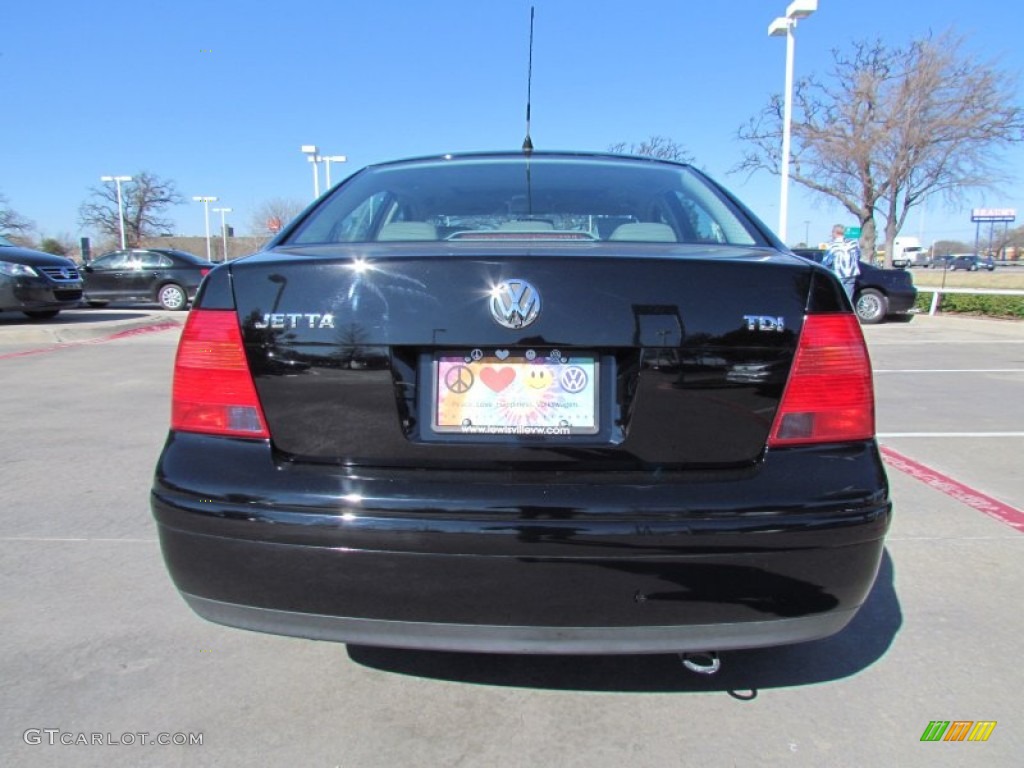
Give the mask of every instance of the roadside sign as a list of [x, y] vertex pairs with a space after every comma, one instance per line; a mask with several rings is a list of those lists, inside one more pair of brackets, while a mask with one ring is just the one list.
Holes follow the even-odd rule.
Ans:
[[1015, 221], [1016, 215], [1015, 209], [972, 209], [971, 222], [1011, 222]]
[[846, 227], [844, 234], [844, 237], [848, 239], [860, 239], [862, 232], [862, 227]]

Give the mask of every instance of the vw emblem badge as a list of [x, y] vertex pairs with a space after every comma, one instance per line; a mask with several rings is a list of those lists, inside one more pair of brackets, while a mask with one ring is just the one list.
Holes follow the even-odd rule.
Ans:
[[491, 291], [490, 308], [492, 316], [498, 324], [511, 329], [520, 329], [533, 323], [537, 318], [541, 310], [541, 300], [539, 292], [526, 280], [515, 278], [503, 281]]

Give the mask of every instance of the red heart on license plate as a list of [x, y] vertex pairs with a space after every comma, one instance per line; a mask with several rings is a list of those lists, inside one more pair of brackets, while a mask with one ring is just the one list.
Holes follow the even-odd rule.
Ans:
[[484, 384], [494, 392], [499, 392], [503, 390], [512, 383], [516, 375], [514, 369], [506, 367], [495, 369], [490, 367], [486, 367], [481, 370], [479, 375]]

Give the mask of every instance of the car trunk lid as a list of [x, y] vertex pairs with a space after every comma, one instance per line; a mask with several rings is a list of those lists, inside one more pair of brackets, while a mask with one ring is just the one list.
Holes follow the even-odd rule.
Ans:
[[[607, 244], [521, 249], [502, 244], [411, 244], [376, 246], [281, 249], [232, 264], [234, 297], [248, 361], [276, 450], [289, 458], [357, 466], [597, 468], [619, 469], [749, 465], [763, 456], [814, 288], [818, 268], [767, 249]], [[555, 376], [573, 366], [596, 378], [593, 429], [568, 435], [528, 433], [483, 434], [439, 427], [439, 405], [452, 388], [438, 377], [462, 364], [473, 373], [472, 384], [497, 403], [503, 383], [539, 370], [538, 357]], [[535, 320], [521, 327], [508, 327], [492, 311], [495, 289], [516, 280], [528, 282], [541, 302]]]

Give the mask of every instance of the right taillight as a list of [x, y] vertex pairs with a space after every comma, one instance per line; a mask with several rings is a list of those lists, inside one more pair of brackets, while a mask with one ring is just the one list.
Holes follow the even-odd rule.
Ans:
[[183, 330], [175, 363], [172, 403], [171, 429], [176, 430], [236, 437], [269, 438], [269, 433], [248, 365], [237, 319], [233, 311], [193, 309]]
[[859, 323], [854, 314], [823, 314], [806, 316], [789, 377], [768, 441], [768, 447], [870, 439], [875, 433], [874, 400], [871, 365]]

